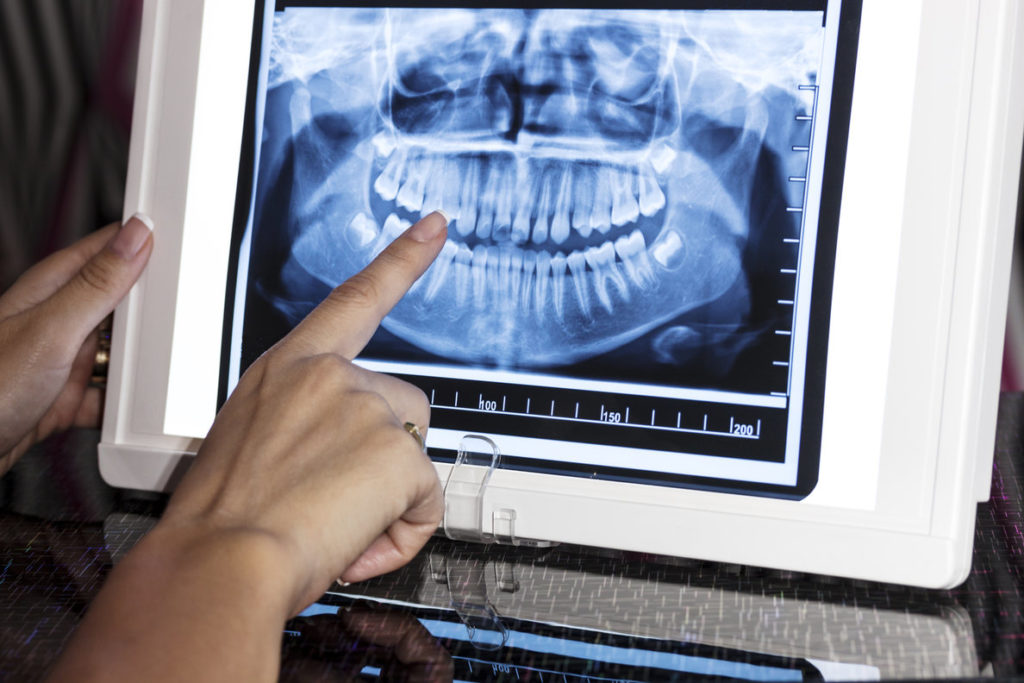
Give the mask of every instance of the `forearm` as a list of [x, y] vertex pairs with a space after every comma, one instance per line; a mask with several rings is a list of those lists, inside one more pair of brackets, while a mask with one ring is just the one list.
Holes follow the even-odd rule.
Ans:
[[53, 672], [50, 681], [129, 680], [187, 680], [191, 682], [209, 680], [275, 680], [278, 674], [281, 636], [284, 621], [290, 616], [291, 586], [282, 585], [281, 552], [275, 541], [261, 534], [244, 532], [196, 534], [180, 531], [168, 532], [158, 527], [114, 569]]

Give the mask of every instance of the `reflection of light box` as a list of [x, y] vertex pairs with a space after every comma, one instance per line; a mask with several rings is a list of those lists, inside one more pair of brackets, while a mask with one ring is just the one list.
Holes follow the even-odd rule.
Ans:
[[[743, 661], [776, 670], [770, 678], [761, 667], [734, 678], [760, 680], [787, 680], [779, 670], [805, 669], [805, 674], [788, 680], [818, 679], [806, 673], [808, 664], [826, 680], [887, 680], [978, 676], [980, 668], [970, 619], [964, 608], [943, 597], [902, 589], [858, 588], [845, 582], [799, 582], [766, 572], [763, 576], [695, 563], [691, 570], [621, 557], [590, 557], [572, 552], [539, 555], [486, 551], [478, 553], [434, 544], [414, 563], [380, 580], [332, 590], [303, 614], [330, 612], [335, 599], [373, 601], [400, 606], [404, 609], [436, 610], [434, 615], [420, 613], [422, 619], [444, 613], [477, 644], [500, 643], [514, 649], [517, 627], [527, 623], [535, 634], [544, 623], [561, 643], [548, 642], [547, 651], [567, 655], [576, 650], [574, 641], [586, 632], [593, 643], [610, 634], [638, 639], [630, 646], [638, 655], [634, 662], [644, 662], [645, 644], [709, 648], [695, 653], [704, 664]], [[424, 625], [441, 639], [453, 632], [425, 619]], [[525, 664], [529, 657], [508, 655], [494, 659]], [[674, 666], [687, 671], [678, 659]]]
[[363, 355], [366, 366], [400, 375], [422, 387], [434, 404], [428, 444], [444, 478], [463, 434], [486, 434], [503, 450], [502, 468], [491, 476], [481, 508], [484, 534], [497, 518], [518, 537], [608, 546], [933, 586], [955, 584], [968, 570], [975, 503], [987, 496], [1005, 299], [1024, 114], [1021, 103], [1020, 9], [1013, 2], [945, 3], [797, 2], [725, 3], [745, 9], [702, 11], [691, 1], [632, 11], [332, 8], [257, 3], [256, 15], [243, 3], [149, 2], [145, 11], [126, 213], [143, 210], [157, 221], [156, 250], [147, 273], [118, 314], [100, 466], [110, 483], [137, 488], [167, 488], [201, 442], [219, 403], [245, 366], [419, 213], [441, 206], [455, 217], [441, 259], [397, 308]]

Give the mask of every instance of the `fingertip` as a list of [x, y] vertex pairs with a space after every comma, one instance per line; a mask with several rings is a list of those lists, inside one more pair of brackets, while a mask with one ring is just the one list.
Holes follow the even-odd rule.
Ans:
[[415, 241], [423, 243], [431, 242], [438, 238], [445, 231], [450, 220], [449, 216], [442, 210], [435, 210], [415, 223], [407, 230], [406, 235]]
[[155, 225], [153, 221], [147, 214], [140, 212], [135, 212], [130, 220], [140, 220], [152, 233], [155, 229]]
[[108, 243], [108, 248], [115, 254], [125, 261], [131, 261], [137, 256], [151, 236], [153, 229], [153, 221], [143, 214], [136, 214], [122, 226]]

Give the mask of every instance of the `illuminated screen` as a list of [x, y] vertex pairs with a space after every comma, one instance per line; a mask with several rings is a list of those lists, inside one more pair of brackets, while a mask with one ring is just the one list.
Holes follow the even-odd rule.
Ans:
[[450, 458], [464, 433], [488, 434], [501, 446], [508, 467], [558, 474], [791, 497], [806, 496], [817, 480], [829, 304], [859, 13], [856, 1], [692, 3], [579, 8], [386, 6], [283, 2], [257, 11], [245, 144], [226, 325], [222, 397], [249, 364], [422, 214], [441, 208], [452, 218], [442, 255], [387, 318], [360, 359], [367, 368], [400, 376], [423, 389], [433, 405], [429, 443], [433, 457]]

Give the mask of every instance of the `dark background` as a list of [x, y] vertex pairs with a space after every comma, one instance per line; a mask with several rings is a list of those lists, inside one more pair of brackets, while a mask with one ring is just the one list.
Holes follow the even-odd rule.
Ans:
[[[20, 273], [47, 254], [69, 244], [93, 230], [121, 218], [125, 182], [139, 24], [143, 0], [0, 0], [0, 290], [5, 290]], [[97, 430], [80, 430], [55, 437], [30, 452], [0, 483], [0, 505], [30, 514], [54, 514], [103, 519], [116, 495], [100, 482], [96, 462]], [[67, 479], [96, 485], [69, 485], [59, 494], [45, 488], [40, 477], [50, 464], [77, 474]]]

